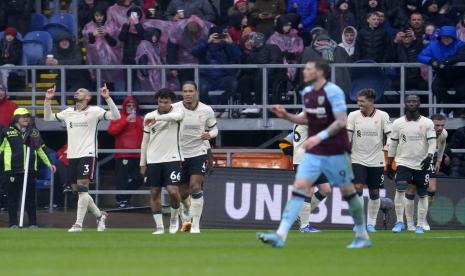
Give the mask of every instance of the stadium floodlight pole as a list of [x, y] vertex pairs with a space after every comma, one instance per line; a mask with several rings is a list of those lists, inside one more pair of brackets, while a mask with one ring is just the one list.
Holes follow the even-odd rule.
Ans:
[[23, 227], [24, 214], [25, 202], [26, 193], [28, 176], [29, 167], [30, 151], [30, 146], [26, 146], [26, 160], [24, 172], [23, 186], [22, 191], [21, 207], [20, 212], [20, 218], [19, 227]]

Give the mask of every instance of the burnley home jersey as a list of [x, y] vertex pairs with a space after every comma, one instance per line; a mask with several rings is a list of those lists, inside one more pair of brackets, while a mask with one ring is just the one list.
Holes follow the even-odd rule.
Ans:
[[[301, 93], [303, 103], [308, 120], [308, 137], [311, 137], [328, 128], [335, 120], [334, 113], [337, 112], [347, 112], [347, 109], [344, 92], [336, 85], [328, 81], [323, 87], [316, 91], [312, 85], [311, 85], [304, 88]], [[339, 132], [323, 141], [319, 145], [306, 152], [318, 155], [339, 155], [350, 151], [350, 145], [347, 132], [345, 128], [342, 128]]]

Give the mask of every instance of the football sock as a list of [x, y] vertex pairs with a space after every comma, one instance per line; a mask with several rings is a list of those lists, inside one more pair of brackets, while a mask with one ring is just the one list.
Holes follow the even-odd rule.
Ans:
[[427, 224], [427, 220], [426, 220], [428, 209], [428, 197], [420, 197], [418, 203], [417, 218], [418, 216], [418, 226], [422, 226], [422, 227]]
[[358, 193], [350, 192], [349, 193], [345, 193], [343, 194], [343, 198], [348, 202], [349, 206], [349, 210], [352, 217], [354, 221], [355, 227], [356, 237], [359, 237], [365, 239], [369, 239], [368, 233], [367, 233], [365, 225], [365, 218], [363, 206], [361, 197], [356, 194]]
[[367, 225], [371, 225], [375, 226], [378, 213], [380, 206], [380, 200], [379, 198], [374, 200], [370, 199], [369, 199], [368, 203], [367, 212]]
[[395, 210], [396, 214], [397, 222], [404, 222], [405, 194], [405, 192], [403, 191], [396, 191], [394, 199]]
[[323, 201], [326, 197], [326, 196], [322, 194], [318, 191], [314, 193], [311, 199], [311, 208], [310, 212], [317, 208], [321, 201]]
[[435, 194], [437, 192], [428, 192], [428, 208], [431, 206], [434, 200]]
[[192, 198], [190, 210], [190, 213], [192, 217], [192, 227], [197, 228], [199, 228], [200, 220], [202, 214], [204, 202], [203, 193], [202, 191], [197, 193], [192, 194]]
[[98, 208], [93, 199], [89, 194], [87, 194], [88, 200], [88, 209], [96, 218], [100, 218], [102, 214], [101, 213], [100, 209]]
[[311, 212], [311, 203], [305, 202], [304, 202], [299, 214], [300, 222], [300, 228], [306, 227], [309, 221], [309, 217]]
[[164, 228], [163, 222], [163, 218], [161, 212], [155, 212], [154, 211], [153, 216], [156, 226], [157, 230], [159, 228]]
[[407, 194], [405, 196], [405, 215], [407, 222], [407, 227], [410, 227], [415, 225], [413, 215], [414, 217], [414, 201], [415, 195], [411, 195]]
[[282, 217], [277, 233], [285, 242], [288, 232], [297, 218], [306, 197], [306, 193], [303, 189], [299, 189], [293, 188], [292, 195], [290, 199], [287, 203], [283, 213]]
[[89, 201], [88, 196], [88, 192], [80, 192], [78, 193], [77, 212], [77, 216], [75, 224], [79, 225], [82, 227], [85, 216], [87, 212]]
[[170, 210], [171, 210], [171, 214], [170, 218], [173, 219], [177, 218], [179, 214], [179, 205], [178, 208], [171, 207]]

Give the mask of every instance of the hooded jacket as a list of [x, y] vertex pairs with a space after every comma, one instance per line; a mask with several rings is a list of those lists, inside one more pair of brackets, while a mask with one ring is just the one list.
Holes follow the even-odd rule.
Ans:
[[22, 48], [22, 42], [16, 38], [11, 41], [12, 42], [7, 42], [6, 39], [1, 40], [0, 43], [0, 65], [9, 64], [17, 65], [21, 65], [22, 61], [22, 57], [23, 53]]
[[[428, 45], [417, 57], [418, 62], [426, 64], [430, 64], [432, 60], [436, 60], [441, 63], [447, 60], [449, 64], [454, 64], [458, 62], [465, 61], [465, 42], [457, 39], [456, 35], [456, 31], [455, 27], [451, 26], [443, 26], [440, 30], [438, 39], [431, 42]], [[453, 42], [446, 46], [441, 41], [441, 36], [448, 36], [453, 38]]]
[[[355, 44], [358, 32], [357, 31], [354, 26], [349, 26], [345, 28], [344, 29], [341, 35], [341, 40], [342, 42], [337, 45], [345, 49], [350, 58], [351, 57], [354, 55], [355, 48]], [[347, 29], [352, 29], [354, 32], [354, 39], [352, 43], [347, 43], [347, 42], [344, 37], [344, 33], [346, 30]]]
[[[115, 137], [115, 149], [140, 149], [141, 144], [143, 136], [143, 118], [137, 114], [135, 122], [128, 122], [127, 118], [129, 114], [126, 111], [126, 105], [130, 102], [134, 102], [136, 105], [136, 114], [140, 113], [139, 106], [137, 100], [132, 96], [127, 96], [124, 100], [122, 105], [122, 109], [120, 112], [121, 118], [118, 120], [114, 120], [110, 122], [108, 130], [109, 134]], [[136, 153], [115, 153], [115, 159], [130, 158], [140, 158], [140, 154]]]
[[6, 87], [0, 84], [1, 89], [5, 91], [5, 97], [1, 100], [0, 101], [0, 130], [3, 126], [3, 128], [7, 128], [10, 124], [12, 120], [14, 111], [17, 107], [16, 103], [12, 102], [13, 101], [8, 100]]
[[331, 38], [338, 43], [342, 42], [341, 41], [341, 35], [344, 29], [348, 26], [356, 26], [356, 20], [354, 14], [350, 10], [344, 11], [340, 10], [339, 7], [345, 1], [338, 1], [338, 5], [336, 9], [328, 15], [328, 19], [327, 19], [325, 28], [328, 32]]

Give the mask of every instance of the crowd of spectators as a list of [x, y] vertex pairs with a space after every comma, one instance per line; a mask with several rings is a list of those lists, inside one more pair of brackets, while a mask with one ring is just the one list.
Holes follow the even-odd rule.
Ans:
[[[214, 1], [200, 0], [81, 0], [78, 7], [79, 45], [74, 37], [64, 34], [56, 37], [53, 52], [39, 60], [40, 64], [52, 65], [65, 64], [131, 65], [194, 64], [288, 64], [304, 62], [310, 58], [321, 57], [333, 63], [346, 63], [363, 61], [412, 63], [420, 62], [433, 67], [435, 77], [432, 89], [440, 103], [462, 102], [465, 97], [465, 84], [458, 77], [463, 71], [449, 66], [465, 60], [463, 42], [465, 35], [465, 4], [456, 0], [239, 0]], [[200, 69], [200, 92], [202, 100], [210, 104], [225, 104], [233, 96], [237, 96], [243, 104], [260, 104], [262, 99], [262, 74], [257, 69]], [[1, 50], [0, 65], [21, 65], [22, 47], [17, 33], [26, 34], [33, 6], [30, 0], [1, 2], [0, 25], [5, 34], [0, 42]], [[298, 89], [301, 84], [298, 71], [293, 69], [283, 70], [268, 70], [270, 103], [286, 100], [285, 92]], [[132, 89], [138, 91], [154, 91], [161, 87], [162, 72], [158, 69], [138, 70], [133, 74]], [[423, 68], [406, 68], [405, 85], [408, 90], [427, 90], [427, 70]], [[102, 81], [112, 85], [113, 90], [122, 91], [128, 90], [124, 70], [118, 69], [101, 70]], [[169, 70], [165, 84], [173, 89], [179, 89], [179, 83], [194, 79], [194, 71], [190, 69]], [[66, 90], [71, 90], [77, 86], [89, 86], [96, 78], [96, 71], [68, 74]], [[336, 81], [349, 95], [351, 87], [351, 70], [339, 67], [336, 71]], [[391, 70], [385, 73], [390, 81], [386, 90], [399, 90], [400, 81], [399, 70]], [[2, 82], [7, 87], [9, 70], [2, 69]], [[81, 46], [86, 49], [84, 59], [80, 50]], [[249, 109], [243, 111], [255, 113], [258, 109]], [[221, 96], [209, 91], [223, 91]], [[145, 104], [145, 98], [138, 98]], [[450, 90], [455, 90], [455, 94], [450, 94]]]

